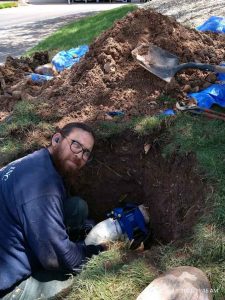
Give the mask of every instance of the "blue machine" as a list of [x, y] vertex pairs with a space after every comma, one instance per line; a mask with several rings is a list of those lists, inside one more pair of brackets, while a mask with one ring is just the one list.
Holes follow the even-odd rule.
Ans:
[[134, 239], [136, 233], [141, 231], [142, 234], [147, 237], [148, 233], [148, 230], [146, 226], [144, 218], [140, 210], [137, 205], [131, 204], [126, 204], [126, 206], [122, 208], [121, 207], [117, 208], [116, 208], [109, 213], [108, 212], [107, 217], [112, 218], [118, 220], [119, 223], [121, 227], [123, 233], [126, 233], [129, 239], [130, 240]]

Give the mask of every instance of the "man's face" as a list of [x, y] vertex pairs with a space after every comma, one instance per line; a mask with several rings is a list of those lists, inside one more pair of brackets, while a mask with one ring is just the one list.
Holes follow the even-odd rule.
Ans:
[[[93, 148], [94, 144], [94, 139], [92, 135], [88, 132], [78, 128], [75, 128], [68, 136], [64, 137], [60, 135], [58, 143], [54, 143], [54, 137], [53, 141], [54, 144], [52, 154], [55, 165], [58, 171], [64, 178], [69, 179], [70, 177], [74, 177], [77, 173], [79, 169], [80, 169], [86, 164], [87, 160], [85, 159], [86, 155], [84, 152], [88, 150], [91, 152]], [[71, 145], [74, 141], [78, 142], [82, 146], [83, 150], [76, 154], [71, 150]]]

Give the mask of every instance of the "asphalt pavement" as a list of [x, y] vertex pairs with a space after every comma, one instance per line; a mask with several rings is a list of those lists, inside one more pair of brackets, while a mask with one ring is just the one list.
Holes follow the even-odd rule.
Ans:
[[44, 38], [50, 35], [60, 27], [70, 22], [96, 13], [102, 11], [118, 7], [126, 4], [121, 3], [105, 4], [100, 3], [82, 4], [75, 3], [70, 5], [66, 4], [38, 5], [34, 5], [22, 6], [15, 8], [4, 9], [0, 10], [0, 64], [4, 63], [7, 56], [10, 55], [14, 57], [18, 57], [24, 54], [27, 50], [31, 48]]

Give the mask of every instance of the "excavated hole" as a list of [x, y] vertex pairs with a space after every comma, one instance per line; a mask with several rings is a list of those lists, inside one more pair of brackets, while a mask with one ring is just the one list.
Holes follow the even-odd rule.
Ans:
[[[121, 202], [133, 202], [139, 204], [143, 203], [149, 207], [151, 225], [155, 239], [165, 242], [176, 240], [189, 235], [198, 218], [202, 213], [204, 202], [205, 188], [201, 179], [196, 170], [196, 161], [193, 153], [182, 157], [174, 154], [168, 159], [163, 158], [161, 153], [163, 146], [157, 143], [157, 138], [156, 134], [143, 137], [139, 137], [133, 133], [126, 134], [115, 136], [103, 141], [98, 141], [95, 150], [95, 158], [89, 166], [82, 172], [77, 180], [76, 189], [72, 192], [83, 197], [88, 203], [90, 211], [90, 216], [98, 222], [106, 218], [106, 212], [116, 207], [121, 206]], [[150, 145], [150, 150], [145, 155], [144, 148], [145, 143]]]

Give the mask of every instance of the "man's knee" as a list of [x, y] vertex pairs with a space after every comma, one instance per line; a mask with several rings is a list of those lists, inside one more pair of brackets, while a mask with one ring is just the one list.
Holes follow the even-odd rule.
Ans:
[[82, 226], [87, 218], [88, 216], [88, 206], [86, 202], [82, 198], [75, 196], [77, 197], [71, 197], [67, 199], [64, 206], [65, 212], [65, 217], [66, 225], [74, 229], [82, 227]]

